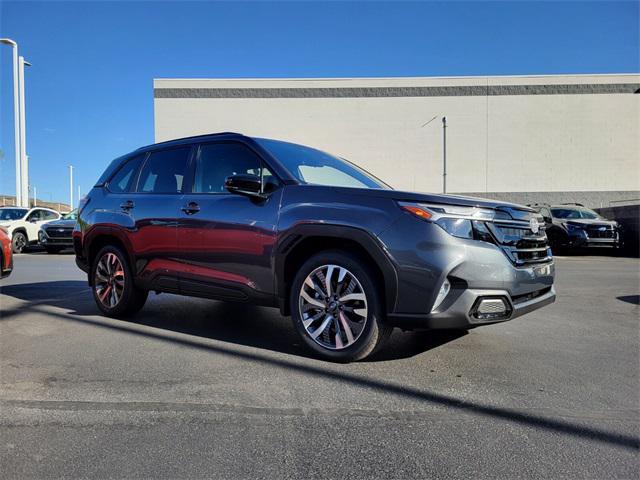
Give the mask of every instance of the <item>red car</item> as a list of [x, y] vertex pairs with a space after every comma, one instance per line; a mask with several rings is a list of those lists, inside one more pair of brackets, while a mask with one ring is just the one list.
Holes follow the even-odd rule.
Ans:
[[11, 272], [13, 268], [13, 259], [12, 254], [11, 239], [7, 233], [7, 230], [1, 227], [0, 228], [0, 277], [4, 277], [8, 276]]

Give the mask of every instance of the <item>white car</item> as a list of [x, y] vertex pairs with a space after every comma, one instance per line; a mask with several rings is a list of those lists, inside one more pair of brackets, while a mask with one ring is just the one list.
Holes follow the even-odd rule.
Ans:
[[51, 209], [40, 207], [29, 208], [19, 207], [0, 207], [0, 226], [5, 227], [12, 240], [12, 249], [14, 253], [21, 253], [27, 245], [38, 243], [38, 232], [43, 224], [50, 221], [59, 219], [61, 214]]

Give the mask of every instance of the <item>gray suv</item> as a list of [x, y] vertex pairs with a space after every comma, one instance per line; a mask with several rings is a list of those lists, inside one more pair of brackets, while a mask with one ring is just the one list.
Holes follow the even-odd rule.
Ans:
[[396, 191], [368, 173], [341, 158], [305, 146], [229, 133], [186, 138], [144, 147], [113, 161], [81, 204], [73, 237], [77, 265], [87, 273], [97, 306], [106, 315], [119, 317], [133, 314], [144, 306], [149, 290], [278, 307], [283, 315], [290, 315], [303, 342], [320, 357], [336, 361], [360, 360], [382, 346], [394, 327], [406, 329], [467, 329], [516, 318], [555, 301], [554, 266], [541, 215], [529, 207], [472, 198]]

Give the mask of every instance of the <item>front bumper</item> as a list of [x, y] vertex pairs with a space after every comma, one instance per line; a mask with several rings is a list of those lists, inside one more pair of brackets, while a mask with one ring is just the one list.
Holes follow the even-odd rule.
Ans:
[[49, 236], [42, 228], [39, 232], [38, 237], [39, 244], [43, 246], [67, 247], [69, 248], [73, 247], [73, 240], [71, 236], [67, 237], [61, 237]]
[[[438, 311], [428, 314], [390, 314], [387, 319], [389, 323], [395, 326], [406, 329], [468, 329], [483, 325], [499, 323], [514, 319], [555, 302], [556, 296], [556, 289], [552, 286], [530, 294], [536, 298], [522, 300], [518, 297], [512, 298], [507, 290], [464, 289], [443, 311]], [[503, 318], [483, 320], [474, 317], [472, 312], [479, 299], [486, 298], [503, 298], [509, 305], [510, 313]]]
[[[467, 329], [486, 324], [502, 322], [516, 318], [554, 302], [556, 295], [554, 286], [555, 262], [544, 260], [516, 266], [499, 246], [488, 242], [455, 238], [431, 223], [423, 222], [413, 224], [401, 221], [397, 229], [382, 233], [381, 237], [396, 266], [398, 279], [398, 296], [393, 307], [387, 309], [387, 323], [406, 329]], [[505, 312], [494, 315], [477, 315], [476, 309], [482, 299], [503, 299]], [[445, 280], [451, 284], [450, 290], [441, 303], [434, 308], [439, 291]]]

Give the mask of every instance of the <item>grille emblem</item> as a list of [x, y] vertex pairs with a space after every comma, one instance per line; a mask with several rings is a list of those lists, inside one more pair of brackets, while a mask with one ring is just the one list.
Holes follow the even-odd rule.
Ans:
[[529, 222], [531, 231], [535, 234], [536, 234], [539, 232], [539, 228], [540, 228], [538, 220], [534, 217], [532, 217]]
[[64, 233], [65, 231], [65, 230], [61, 228], [62, 229], [58, 229], [59, 234], [60, 233]]
[[607, 227], [603, 226], [598, 228], [600, 229], [598, 230], [602, 231], [606, 231], [607, 229]]

